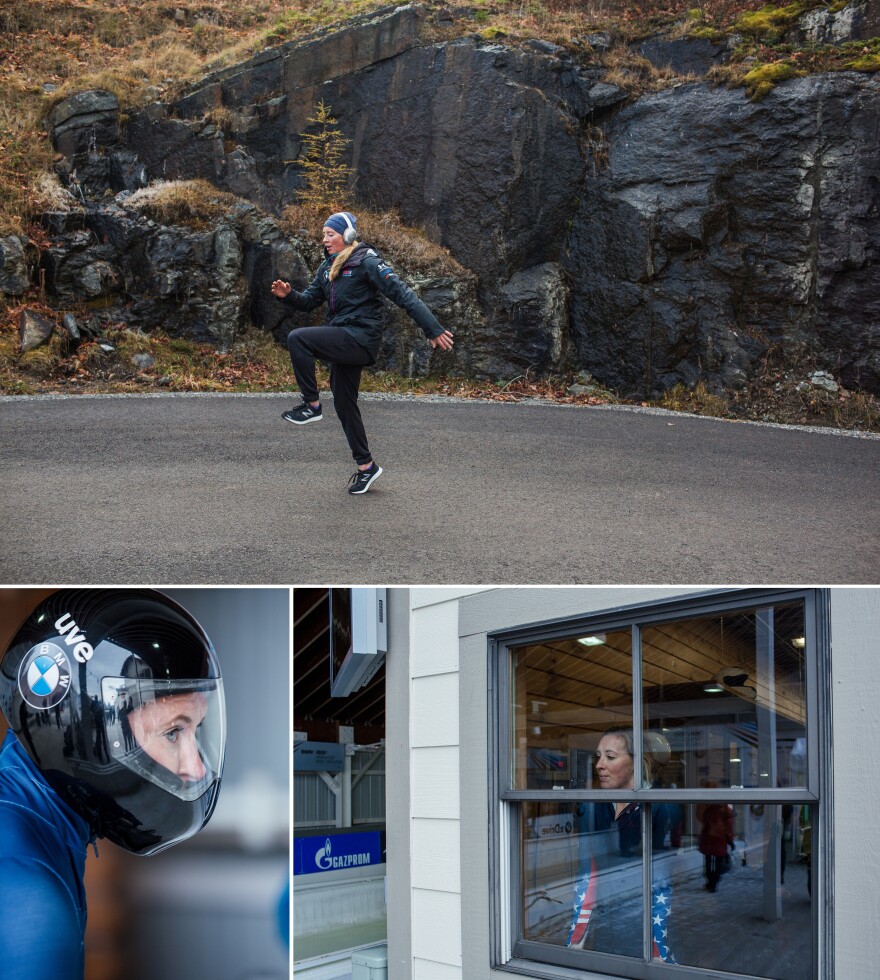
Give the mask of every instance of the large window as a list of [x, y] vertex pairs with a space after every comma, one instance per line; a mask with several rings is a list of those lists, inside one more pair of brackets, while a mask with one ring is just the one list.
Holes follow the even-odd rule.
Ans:
[[823, 976], [817, 831], [823, 825], [828, 775], [822, 771], [823, 699], [819, 681], [825, 660], [821, 593], [788, 591], [781, 593], [727, 593], [704, 601], [641, 608], [625, 615], [556, 624], [494, 638], [494, 685], [500, 694], [493, 749], [495, 787], [495, 851], [496, 965], [528, 973], [530, 961], [543, 963], [541, 977], [584, 970], [627, 978], [681, 975], [809, 980]]

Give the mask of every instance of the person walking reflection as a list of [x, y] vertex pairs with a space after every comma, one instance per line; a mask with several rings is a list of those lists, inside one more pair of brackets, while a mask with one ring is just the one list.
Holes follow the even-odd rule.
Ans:
[[728, 848], [735, 849], [733, 808], [727, 803], [712, 803], [697, 806], [697, 817], [702, 823], [698, 844], [699, 850], [704, 856], [705, 863], [704, 872], [707, 880], [705, 887], [709, 892], [716, 892], [718, 883], [721, 877], [730, 867]]

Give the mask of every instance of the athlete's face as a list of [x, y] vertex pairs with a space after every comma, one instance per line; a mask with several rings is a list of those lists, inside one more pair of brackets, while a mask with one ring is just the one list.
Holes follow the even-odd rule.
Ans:
[[596, 771], [601, 789], [632, 789], [634, 784], [634, 761], [627, 748], [626, 741], [621, 735], [604, 735], [599, 743], [597, 751]]
[[342, 235], [330, 227], [325, 226], [323, 229], [323, 244], [331, 254], [336, 254], [342, 251], [346, 246]]
[[199, 726], [205, 718], [207, 707], [205, 694], [194, 693], [168, 696], [146, 704], [130, 713], [131, 730], [139, 745], [150, 757], [185, 781], [199, 781], [207, 774], [199, 750], [196, 734]]

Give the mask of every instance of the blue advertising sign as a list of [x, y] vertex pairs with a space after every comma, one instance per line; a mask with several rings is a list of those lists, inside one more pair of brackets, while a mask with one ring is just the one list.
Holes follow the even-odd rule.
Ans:
[[367, 831], [348, 833], [331, 833], [327, 835], [313, 836], [294, 839], [294, 875], [319, 873], [327, 871], [375, 865], [384, 863], [384, 833], [377, 831]]
[[332, 743], [305, 741], [294, 744], [294, 771], [307, 772], [318, 772], [322, 771], [339, 772], [344, 768], [344, 759], [345, 745], [337, 743]]

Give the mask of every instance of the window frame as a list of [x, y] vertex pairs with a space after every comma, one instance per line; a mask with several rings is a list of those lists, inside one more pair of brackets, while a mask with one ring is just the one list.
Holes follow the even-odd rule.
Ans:
[[[539, 622], [487, 632], [488, 666], [489, 888], [491, 968], [540, 978], [631, 977], [643, 980], [678, 977], [704, 978], [708, 980], [740, 980], [747, 975], [624, 957], [592, 951], [572, 950], [523, 939], [518, 884], [521, 880], [520, 825], [523, 801], [551, 801], [555, 803], [607, 800], [607, 790], [521, 790], [511, 787], [511, 649], [526, 644], [561, 639], [579, 632], [606, 632], [632, 628], [633, 690], [632, 720], [635, 731], [642, 731], [641, 629], [681, 619], [768, 607], [797, 600], [804, 602], [806, 727], [808, 754], [805, 787], [638, 789], [617, 793], [617, 799], [645, 804], [668, 802], [691, 803], [718, 800], [744, 804], [810, 803], [814, 812], [812, 863], [812, 980], [833, 978], [832, 835], [825, 830], [832, 825], [830, 594], [828, 589], [796, 588], [752, 589], [705, 592]], [[643, 906], [645, 947], [649, 941], [650, 904], [644, 898], [651, 890], [651, 834], [647, 830], [651, 806], [641, 806], [643, 854]], [[642, 739], [635, 738], [635, 771], [641, 771]]]

